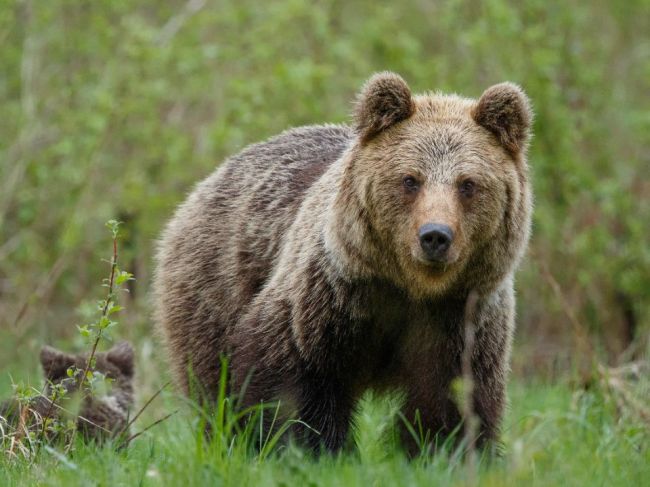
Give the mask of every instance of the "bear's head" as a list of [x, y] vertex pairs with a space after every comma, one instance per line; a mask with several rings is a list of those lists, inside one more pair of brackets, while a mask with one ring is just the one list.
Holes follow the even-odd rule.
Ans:
[[354, 117], [357, 138], [345, 156], [345, 164], [336, 206], [341, 209], [337, 223], [340, 244], [345, 252], [357, 252], [358, 256], [353, 258], [361, 274], [379, 276], [393, 281], [417, 297], [436, 296], [456, 289], [493, 287], [513, 272], [528, 240], [531, 206], [526, 160], [532, 115], [528, 98], [517, 85], [504, 83], [490, 87], [476, 100], [434, 93], [413, 96], [406, 82], [396, 74], [386, 72], [375, 75], [366, 83], [358, 97]]

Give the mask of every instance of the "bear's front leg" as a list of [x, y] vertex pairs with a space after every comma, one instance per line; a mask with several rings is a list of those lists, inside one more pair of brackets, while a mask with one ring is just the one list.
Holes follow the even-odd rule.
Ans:
[[480, 447], [497, 445], [499, 434], [500, 425], [506, 405], [506, 386], [509, 369], [510, 352], [514, 322], [514, 299], [512, 289], [507, 287], [496, 292], [496, 294], [479, 302], [478, 313], [474, 321], [477, 325], [475, 333], [471, 364], [473, 377], [473, 411], [480, 421], [477, 442]]
[[257, 404], [277, 402], [282, 412], [277, 422], [297, 420], [290, 429], [292, 436], [318, 453], [323, 447], [330, 452], [342, 448], [347, 436], [353, 407], [351, 380], [355, 369], [349, 364], [350, 350], [341, 350], [349, 345], [345, 333], [340, 332], [341, 318], [330, 311], [327, 300], [319, 301], [319, 309], [313, 310], [314, 302], [306, 301], [293, 305], [273, 292], [265, 289], [256, 299], [248, 313], [237, 326], [230, 337], [231, 383], [231, 391], [240, 397], [240, 403], [245, 407]]
[[493, 445], [498, 440], [500, 425], [506, 405], [506, 385], [508, 366], [506, 361], [509, 347], [509, 337], [504, 336], [502, 329], [498, 331], [482, 329], [477, 332], [476, 341], [476, 347], [472, 362], [473, 380], [473, 412], [480, 421], [477, 442], [480, 447]]
[[353, 402], [345, 386], [335, 381], [327, 374], [312, 370], [309, 366], [290, 364], [296, 357], [274, 363], [260, 348], [257, 355], [261, 359], [259, 368], [245, 369], [240, 367], [237, 355], [232, 356], [233, 368], [232, 391], [239, 397], [242, 408], [257, 405], [273, 406], [264, 413], [264, 437], [270, 437], [278, 431], [287, 420], [292, 422], [288, 436], [317, 453], [324, 449], [333, 453], [342, 448], [347, 438], [353, 407]]
[[294, 430], [298, 440], [317, 453], [324, 449], [330, 452], [336, 452], [344, 446], [348, 435], [353, 409], [354, 400], [349, 393], [347, 385], [333, 376], [328, 374], [324, 371], [314, 370], [310, 365], [300, 371], [300, 377], [298, 381], [299, 397], [299, 421]]
[[451, 385], [454, 378], [459, 374], [460, 364], [457, 356], [447, 349], [428, 353], [414, 354], [402, 385], [406, 392], [405, 403], [402, 409], [401, 440], [407, 454], [412, 457], [425, 452], [431, 453], [434, 449], [443, 445], [452, 433], [462, 436], [462, 432], [459, 428], [462, 420], [458, 406], [451, 392]]

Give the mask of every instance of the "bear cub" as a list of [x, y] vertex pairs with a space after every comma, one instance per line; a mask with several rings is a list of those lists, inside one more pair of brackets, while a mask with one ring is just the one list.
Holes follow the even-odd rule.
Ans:
[[[221, 353], [229, 357], [231, 393], [238, 394], [244, 406], [278, 400], [286, 416], [298, 417], [311, 428], [295, 423], [293, 434], [313, 448], [340, 449], [345, 442], [356, 403], [365, 390], [401, 390], [405, 398], [402, 414], [412, 422], [417, 417], [431, 438], [452, 433], [463, 420], [450, 387], [461, 374], [464, 345], [465, 304], [470, 293], [479, 297], [470, 318], [476, 330], [470, 359], [473, 378], [473, 410], [480, 421], [480, 443], [497, 438], [504, 405], [515, 310], [513, 278], [529, 238], [532, 198], [526, 159], [532, 116], [529, 99], [519, 87], [509, 82], [491, 86], [477, 100], [438, 93], [413, 94], [401, 76], [386, 72], [374, 75], [359, 92], [351, 125], [321, 125], [292, 129], [234, 155], [195, 188], [165, 228], [159, 245], [154, 286], [156, 323], [166, 343], [168, 358], [179, 386], [209, 402], [217, 394]], [[191, 387], [190, 374], [200, 387]]]
[[[22, 426], [27, 431], [39, 434], [43, 427], [43, 419], [62, 419], [70, 415], [74, 416], [78, 430], [86, 441], [101, 442], [123, 431], [127, 423], [129, 411], [133, 406], [134, 350], [128, 342], [121, 342], [106, 352], [95, 353], [96, 363], [95, 370], [105, 375], [110, 381], [110, 390], [106, 394], [84, 398], [74, 412], [67, 408], [75, 404], [69, 400], [78, 389], [77, 379], [67, 375], [67, 370], [75, 365], [79, 370], [84, 370], [87, 358], [85, 354], [72, 355], [48, 346], [43, 347], [40, 354], [40, 361], [45, 377], [46, 383], [43, 393], [34, 397], [26, 407], [21, 405], [17, 400], [12, 399], [0, 404], [0, 420], [11, 426], [10, 431]], [[61, 385], [66, 388], [66, 395], [59, 401], [52, 403], [52, 386]], [[46, 439], [53, 441], [57, 438], [57, 434], [48, 433]]]

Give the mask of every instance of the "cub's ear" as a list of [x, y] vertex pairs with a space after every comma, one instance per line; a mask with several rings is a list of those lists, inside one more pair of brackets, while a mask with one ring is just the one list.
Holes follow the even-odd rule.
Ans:
[[516, 154], [525, 150], [528, 142], [533, 115], [529, 100], [521, 88], [513, 83], [505, 82], [490, 87], [481, 96], [474, 110], [473, 117], [476, 122], [497, 136], [501, 143], [509, 152]]
[[134, 351], [132, 345], [128, 342], [124, 341], [117, 344], [107, 352], [106, 359], [118, 367], [123, 374], [129, 377], [133, 377], [134, 367]]
[[52, 381], [65, 376], [68, 368], [75, 364], [75, 356], [60, 351], [47, 345], [42, 347], [40, 354], [40, 360], [46, 379]]
[[382, 72], [374, 75], [366, 82], [357, 98], [354, 114], [356, 129], [362, 143], [367, 142], [382, 131], [395, 124], [410, 117], [416, 109], [413, 101], [410, 89], [407, 84], [399, 75], [389, 72]]

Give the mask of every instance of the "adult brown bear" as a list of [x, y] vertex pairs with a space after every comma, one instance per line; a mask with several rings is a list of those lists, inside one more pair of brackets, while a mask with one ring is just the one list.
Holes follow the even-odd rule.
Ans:
[[195, 189], [165, 229], [160, 245], [155, 283], [155, 313], [177, 381], [187, 393], [190, 370], [206, 394], [216, 394], [222, 352], [230, 357], [232, 391], [239, 391], [245, 381], [244, 404], [279, 400], [314, 429], [300, 432], [311, 446], [336, 450], [344, 443], [355, 403], [366, 389], [400, 388], [405, 394], [404, 415], [412, 420], [418, 410], [422, 425], [433, 433], [450, 433], [462, 418], [450, 394], [450, 383], [461, 373], [464, 304], [471, 289], [480, 297], [473, 319], [477, 329], [471, 362], [474, 379], [474, 410], [480, 419], [482, 439], [495, 438], [503, 411], [514, 315], [513, 275], [529, 238], [531, 199], [526, 157], [532, 115], [527, 96], [516, 86], [507, 82], [488, 88], [478, 100], [430, 93], [413, 97], [403, 78], [391, 73], [379, 73], [366, 82], [357, 100], [353, 126], [324, 125], [293, 129], [233, 156]]

